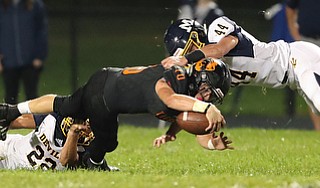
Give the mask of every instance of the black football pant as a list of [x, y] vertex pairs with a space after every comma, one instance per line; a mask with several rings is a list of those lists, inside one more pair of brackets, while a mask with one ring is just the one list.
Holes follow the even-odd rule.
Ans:
[[54, 111], [59, 114], [63, 116], [71, 116], [71, 117], [84, 119], [89, 118], [91, 128], [95, 136], [95, 138], [88, 148], [90, 155], [91, 159], [96, 162], [100, 162], [104, 159], [105, 153], [114, 151], [118, 144], [117, 138], [118, 128], [117, 113], [109, 111], [105, 104], [105, 99], [104, 101], [103, 95], [105, 85], [108, 78], [108, 69], [102, 69], [94, 74], [85, 85], [77, 90], [76, 92], [69, 96], [60, 96], [55, 98], [54, 105]]

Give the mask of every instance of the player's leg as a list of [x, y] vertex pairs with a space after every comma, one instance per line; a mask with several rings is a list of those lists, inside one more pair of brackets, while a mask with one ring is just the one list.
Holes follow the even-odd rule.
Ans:
[[35, 113], [33, 114], [42, 113], [48, 113], [52, 112], [53, 108], [53, 103], [55, 96], [56, 95], [46, 95], [32, 100], [20, 103], [17, 105], [12, 105], [5, 103], [0, 104], [0, 137], [1, 141], [6, 139], [6, 134], [8, 130], [8, 128], [11, 122], [22, 114]]
[[292, 51], [293, 57], [297, 57], [297, 61], [294, 67], [294, 72], [298, 80], [298, 90], [305, 100], [308, 105], [311, 109], [313, 113], [310, 113], [310, 116], [316, 130], [320, 130], [320, 118], [319, 114], [320, 110], [320, 55], [320, 48], [315, 45], [308, 43], [304, 42], [300, 42], [295, 44]]
[[[113, 96], [117, 97], [117, 93], [114, 93], [115, 82], [108, 69], [103, 69], [92, 76], [84, 88], [83, 103], [86, 115], [88, 115], [90, 121], [90, 125], [95, 136], [94, 141], [90, 145], [88, 149], [90, 157], [84, 161], [89, 169], [108, 170], [114, 170], [114, 168], [111, 169], [107, 164], [104, 158], [106, 153], [111, 152], [115, 150], [118, 144], [117, 138], [118, 128], [118, 116], [117, 112], [110, 107], [116, 101], [112, 98]], [[104, 92], [104, 88], [108, 85], [108, 91]], [[107, 99], [104, 98], [104, 95], [110, 96]], [[109, 90], [112, 93], [108, 93]]]
[[[48, 113], [55, 112], [63, 116], [71, 116], [77, 118], [86, 118], [83, 113], [84, 111], [82, 108], [83, 97], [83, 93], [84, 87], [89, 88], [93, 85], [101, 85], [98, 90], [101, 92], [103, 91], [104, 83], [107, 76], [105, 69], [102, 70], [93, 75], [85, 86], [80, 88], [74, 93], [70, 96], [45, 95], [31, 100], [20, 103], [18, 105], [0, 104], [0, 139], [5, 141], [7, 131], [11, 121], [12, 121], [18, 117], [22, 114], [32, 113], [35, 114], [43, 114]], [[96, 93], [96, 90], [91, 90], [90, 96]]]
[[32, 66], [28, 66], [30, 67], [26, 67], [22, 72], [22, 79], [25, 93], [26, 97], [26, 100], [30, 100], [38, 97], [38, 86], [40, 73], [41, 69], [40, 68], [36, 68]]
[[304, 72], [299, 78], [300, 86], [302, 90], [305, 95], [304, 97], [308, 104], [311, 109], [310, 112], [310, 117], [314, 125], [314, 129], [320, 131], [320, 80], [320, 64], [317, 65], [319, 66], [316, 66], [310, 67], [310, 70]]
[[88, 148], [89, 156], [84, 162], [87, 168], [93, 170], [105, 170], [109, 171], [111, 170], [107, 163], [105, 159], [105, 154], [113, 151], [117, 148], [118, 144], [117, 135], [118, 131], [118, 127], [117, 116], [111, 116], [113, 117], [103, 118], [102, 119], [91, 117], [93, 118], [90, 118], [90, 125], [92, 125], [92, 129], [94, 133], [95, 137], [95, 138]]
[[16, 69], [7, 69], [3, 71], [3, 76], [5, 91], [5, 102], [11, 104], [16, 104], [17, 102], [18, 92], [19, 88], [20, 72]]
[[314, 44], [300, 41], [300, 42], [289, 43], [291, 47], [292, 61], [292, 65], [294, 69], [294, 73], [297, 79], [296, 84], [297, 82], [298, 91], [303, 97], [310, 108], [310, 117], [316, 130], [319, 130], [320, 126], [320, 117], [318, 113], [320, 112], [320, 77], [319, 79], [320, 71], [320, 48]]
[[19, 144], [17, 144], [17, 140], [19, 140], [24, 137], [22, 136], [24, 135], [16, 134], [9, 134], [7, 139], [4, 141], [0, 141], [0, 169], [15, 169], [19, 167], [21, 163], [21, 155], [17, 154], [20, 153], [15, 150], [19, 148], [13, 147]]

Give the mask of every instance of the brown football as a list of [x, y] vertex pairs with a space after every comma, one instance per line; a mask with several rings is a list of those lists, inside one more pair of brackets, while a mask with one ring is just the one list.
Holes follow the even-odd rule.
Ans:
[[184, 130], [192, 134], [199, 135], [207, 134], [211, 131], [206, 131], [204, 130], [208, 127], [209, 123], [204, 113], [190, 112], [182, 112], [176, 117], [176, 121], [178, 125], [179, 126]]

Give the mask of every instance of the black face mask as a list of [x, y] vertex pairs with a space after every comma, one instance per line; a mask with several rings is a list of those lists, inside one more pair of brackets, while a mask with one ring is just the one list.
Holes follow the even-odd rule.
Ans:
[[[211, 90], [211, 94], [210, 98], [205, 102], [209, 102], [213, 104], [218, 105], [222, 103], [224, 95], [222, 91], [218, 88], [213, 87], [208, 74], [210, 74], [206, 71], [202, 71], [198, 72], [195, 72], [192, 79], [189, 80], [191, 80], [189, 84], [189, 94], [194, 97], [197, 93], [200, 93], [201, 96], [205, 91], [210, 90]], [[206, 87], [205, 89], [201, 89], [201, 87], [200, 87], [203, 83], [207, 86], [204, 87]]]

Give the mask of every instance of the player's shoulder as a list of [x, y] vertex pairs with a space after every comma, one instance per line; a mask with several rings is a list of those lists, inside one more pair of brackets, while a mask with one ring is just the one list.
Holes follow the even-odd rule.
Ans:
[[187, 92], [188, 78], [189, 78], [187, 70], [185, 67], [178, 66], [174, 66], [169, 69], [165, 71], [164, 70], [163, 76], [166, 81], [176, 93], [182, 94], [186, 94]]
[[236, 23], [227, 17], [226, 16], [223, 16], [219, 17], [212, 22], [209, 27], [214, 27], [214, 28], [218, 27], [222, 28], [220, 27], [228, 27], [228, 29], [230, 29], [234, 27], [235, 25], [236, 27]]

